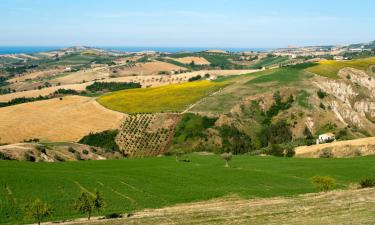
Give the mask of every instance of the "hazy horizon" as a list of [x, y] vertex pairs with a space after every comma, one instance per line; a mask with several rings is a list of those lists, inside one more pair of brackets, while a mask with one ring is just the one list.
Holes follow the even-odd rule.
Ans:
[[282, 1], [270, 0], [266, 2], [251, 2], [244, 0], [239, 0], [235, 2], [227, 0], [193, 0], [188, 2], [184, 1], [160, 0], [144, 0], [128, 2], [113, 0], [108, 0], [104, 2], [97, 0], [88, 1], [58, 0], [54, 1], [42, 0], [29, 1], [25, 0], [2, 0], [0, 4], [2, 11], [0, 15], [0, 46], [71, 46], [144, 47], [229, 48], [280, 48], [290, 46], [342, 45], [354, 43], [369, 42], [375, 40], [375, 29], [370, 29], [375, 21], [375, 17], [371, 11], [375, 6], [375, 2], [368, 0], [364, 0], [357, 4], [350, 1], [340, 1], [336, 0], [328, 1], [319, 0], [312, 2], [297, 2], [292, 0]]

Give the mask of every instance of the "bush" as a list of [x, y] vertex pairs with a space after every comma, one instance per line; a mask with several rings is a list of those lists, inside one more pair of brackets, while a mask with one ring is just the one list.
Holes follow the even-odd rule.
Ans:
[[84, 150], [81, 152], [85, 155], [88, 155], [89, 153], [89, 151], [85, 149], [86, 150]]
[[64, 162], [65, 160], [65, 159], [58, 155], [54, 155], [54, 159], [59, 162]]
[[81, 154], [79, 152], [75, 152], [75, 159], [78, 161], [82, 160]]
[[328, 149], [323, 149], [320, 154], [319, 157], [320, 158], [333, 158], [333, 155], [332, 150]]
[[106, 150], [108, 152], [113, 151], [111, 152], [119, 151], [119, 147], [115, 141], [116, 135], [117, 137], [118, 131], [116, 130], [107, 130], [109, 131], [105, 131], [98, 133], [92, 133], [82, 138], [79, 142], [79, 143], [88, 145], [102, 148]]
[[336, 186], [336, 180], [330, 177], [326, 176], [315, 176], [310, 179], [312, 184], [320, 191], [326, 192], [335, 188]]
[[24, 156], [25, 161], [34, 162], [36, 161], [36, 159], [32, 154], [31, 152], [26, 152], [25, 151]]
[[364, 179], [360, 181], [360, 184], [361, 188], [368, 188], [375, 187], [375, 178], [364, 178]]
[[6, 153], [0, 152], [0, 160], [12, 160], [11, 156]]
[[109, 213], [111, 214], [107, 214], [105, 217], [105, 219], [110, 219], [121, 218], [124, 216], [118, 213]]
[[270, 150], [269, 148], [268, 154], [271, 155], [279, 157], [283, 157], [284, 155], [284, 151], [282, 147], [280, 145], [276, 144], [272, 144]]
[[76, 151], [73, 147], [69, 147], [68, 150], [68, 151], [72, 153], [76, 153]]
[[320, 89], [319, 89], [317, 93], [317, 94], [320, 99], [324, 99], [327, 95], [327, 93], [323, 91]]

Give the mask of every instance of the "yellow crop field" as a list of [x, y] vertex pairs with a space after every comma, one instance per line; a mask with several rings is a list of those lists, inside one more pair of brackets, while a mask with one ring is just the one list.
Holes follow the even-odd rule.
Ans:
[[362, 70], [367, 70], [371, 65], [375, 65], [375, 59], [374, 57], [372, 58], [368, 58], [360, 59], [345, 61], [325, 60], [320, 62], [319, 63], [318, 65], [305, 69], [309, 72], [315, 73], [315, 74], [327, 77], [334, 78], [338, 78], [338, 71], [346, 67], [349, 67]]
[[190, 105], [202, 98], [211, 94], [227, 84], [227, 82], [212, 82], [204, 80], [204, 81], [191, 82], [180, 84], [176, 84], [152, 88], [127, 90], [115, 92], [100, 97], [97, 101], [104, 106], [110, 109], [121, 112], [130, 113], [144, 113], [167, 112], [180, 112], [187, 108]]

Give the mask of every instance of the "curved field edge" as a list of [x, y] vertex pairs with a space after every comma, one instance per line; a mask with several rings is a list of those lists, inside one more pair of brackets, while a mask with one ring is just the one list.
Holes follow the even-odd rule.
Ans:
[[212, 82], [204, 80], [204, 81], [191, 82], [180, 84], [175, 84], [164, 86], [151, 88], [127, 90], [115, 92], [99, 97], [97, 100], [100, 104], [109, 109], [120, 112], [133, 114], [134, 113], [147, 113], [170, 112], [181, 112], [188, 107], [202, 98], [207, 96], [222, 88], [228, 84], [228, 82]]
[[312, 67], [306, 69], [306, 71], [322, 76], [328, 77], [331, 78], [339, 78], [338, 76], [338, 72], [342, 69], [346, 67], [350, 67], [355, 69], [364, 70], [364, 71], [368, 70], [371, 65], [375, 65], [375, 57], [370, 57], [372, 58], [357, 59], [345, 61], [325, 60], [321, 61], [316, 65]]
[[352, 183], [359, 182], [362, 178], [373, 175], [373, 166], [375, 162], [375, 157], [367, 157], [344, 159], [311, 159], [235, 156], [231, 162], [231, 168], [225, 168], [223, 160], [216, 156], [203, 156], [194, 154], [189, 156], [191, 163], [177, 163], [174, 157], [166, 157], [142, 159], [53, 163], [55, 164], [0, 161], [0, 200], [3, 204], [0, 208], [0, 222], [11, 224], [32, 222], [23, 218], [22, 206], [29, 201], [39, 198], [55, 207], [55, 214], [48, 220], [59, 220], [83, 217], [72, 208], [72, 204], [83, 189], [92, 192], [99, 189], [108, 205], [100, 215], [105, 215], [111, 213], [127, 213], [148, 208], [159, 208], [176, 204], [202, 201], [234, 194], [244, 198], [287, 196], [293, 196], [317, 191], [310, 183], [310, 178], [317, 175], [330, 176], [337, 180], [338, 188], [347, 188]]

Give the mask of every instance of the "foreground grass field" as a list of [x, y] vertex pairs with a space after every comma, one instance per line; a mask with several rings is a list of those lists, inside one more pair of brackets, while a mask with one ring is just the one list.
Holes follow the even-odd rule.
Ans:
[[243, 198], [290, 196], [316, 191], [310, 184], [309, 178], [316, 175], [329, 175], [338, 180], [338, 188], [344, 188], [353, 182], [357, 182], [364, 177], [374, 175], [375, 157], [367, 157], [347, 159], [308, 159], [237, 156], [231, 161], [232, 168], [225, 168], [222, 160], [216, 156], [206, 156], [190, 155], [191, 163], [176, 163], [173, 157], [110, 161], [98, 161], [55, 163], [36, 163], [0, 161], [0, 221], [5, 224], [24, 223], [32, 221], [25, 220], [22, 210], [24, 204], [36, 198], [40, 198], [54, 206], [55, 210], [52, 220], [81, 217], [72, 208], [73, 200], [77, 198], [81, 191], [101, 191], [107, 203], [107, 207], [102, 214], [106, 214], [115, 212], [122, 213], [149, 208], [158, 208], [175, 204], [200, 201], [231, 195], [237, 195]]
[[346, 67], [349, 67], [361, 70], [365, 70], [366, 71], [371, 65], [375, 65], [375, 58], [365, 58], [363, 59], [359, 59], [347, 61], [342, 61], [328, 60], [320, 61], [318, 65], [308, 68], [307, 71], [323, 76], [331, 78], [338, 78], [338, 71]]
[[[145, 210], [137, 212], [130, 217], [114, 220], [92, 220], [90, 224], [105, 224], [110, 225], [135, 224], [160, 224], [164, 225], [187, 224], [211, 224], [224, 225], [233, 224], [237, 225], [241, 224], [264, 225], [294, 224], [315, 225], [340, 224], [372, 224], [375, 219], [375, 211], [373, 205], [375, 201], [375, 189], [366, 189], [331, 191], [333, 192], [314, 194], [306, 194], [287, 198], [283, 197], [269, 198], [244, 199], [233, 196], [201, 202], [182, 204], [156, 209]], [[79, 222], [75, 221], [67, 224], [72, 224], [79, 225], [88, 224], [87, 221]]]
[[225, 86], [228, 82], [212, 82], [204, 80], [206, 81], [191, 82], [180, 84], [176, 84], [152, 88], [142, 89], [137, 89], [114, 92], [103, 96], [98, 99], [99, 103], [108, 108], [117, 111], [127, 113], [147, 113], [170, 112], [181, 112], [190, 105], [220, 88]]

